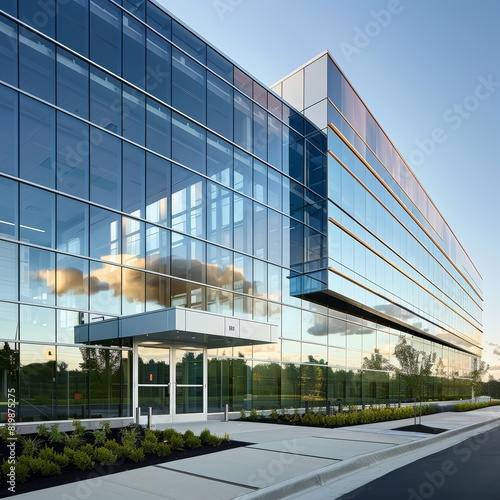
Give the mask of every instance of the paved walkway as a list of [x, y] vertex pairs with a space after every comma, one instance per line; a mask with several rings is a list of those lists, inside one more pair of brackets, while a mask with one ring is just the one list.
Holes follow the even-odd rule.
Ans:
[[233, 440], [248, 442], [247, 446], [105, 476], [16, 496], [21, 499], [53, 500], [110, 499], [171, 500], [228, 499], [301, 498], [306, 499], [335, 498], [381, 475], [420, 458], [454, 445], [470, 436], [500, 425], [500, 407], [492, 407], [465, 413], [446, 412], [422, 417], [422, 424], [447, 429], [448, 432], [437, 435], [397, 431], [391, 429], [413, 424], [413, 419], [378, 423], [335, 429], [290, 426], [234, 421], [224, 422], [214, 421], [177, 424], [173, 427], [182, 432], [190, 428], [196, 434], [205, 428], [220, 435], [228, 433]]

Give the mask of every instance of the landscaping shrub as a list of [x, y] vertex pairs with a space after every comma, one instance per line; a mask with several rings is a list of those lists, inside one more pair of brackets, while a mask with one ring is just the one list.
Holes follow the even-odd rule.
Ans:
[[[22, 461], [18, 459], [13, 465], [15, 468], [15, 472], [16, 482], [23, 483], [27, 481], [30, 476], [29, 475], [30, 470], [28, 465]], [[1, 467], [3, 477], [6, 477], [10, 470], [11, 465], [8, 461], [4, 461]]]
[[73, 420], [72, 424], [74, 429], [74, 433], [78, 435], [83, 437], [86, 431], [86, 429], [84, 425], [82, 425], [80, 420]]
[[20, 439], [22, 446], [22, 454], [26, 456], [33, 457], [37, 452], [39, 448], [41, 443], [37, 437], [33, 438], [29, 437], [24, 437], [24, 436]]
[[161, 457], [165, 457], [169, 455], [171, 453], [171, 449], [169, 445], [165, 443], [162, 442], [157, 444], [156, 451], [157, 456]]
[[103, 446], [107, 439], [106, 431], [103, 429], [94, 429], [93, 431], [94, 445], [97, 446]]
[[80, 450], [74, 451], [71, 459], [72, 463], [80, 470], [83, 471], [94, 468], [94, 462], [88, 454]]
[[92, 458], [97, 462], [102, 465], [114, 465], [117, 460], [117, 455], [112, 452], [112, 451], [105, 447], [99, 447], [94, 449]]
[[200, 437], [196, 436], [193, 434], [184, 439], [184, 443], [187, 448], [198, 448], [202, 446], [202, 443]]
[[469, 402], [459, 403], [455, 405], [454, 411], [459, 412], [464, 412], [487, 407], [500, 405], [500, 401], [492, 401], [488, 402]]

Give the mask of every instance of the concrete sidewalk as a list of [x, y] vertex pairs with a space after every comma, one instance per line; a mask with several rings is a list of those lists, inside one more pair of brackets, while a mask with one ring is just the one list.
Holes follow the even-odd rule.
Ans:
[[[394, 421], [331, 429], [233, 421], [226, 422], [210, 421], [161, 426], [157, 428], [173, 427], [182, 432], [190, 428], [196, 435], [206, 428], [220, 436], [227, 432], [233, 440], [248, 442], [244, 447], [115, 474], [91, 478], [87, 480], [16, 496], [21, 499], [81, 500], [94, 499], [189, 500], [210, 499], [297, 498], [310, 499], [335, 498], [381, 475], [413, 461], [451, 446], [500, 424], [500, 407], [492, 407], [465, 413], [446, 412], [422, 417], [422, 424], [448, 430], [438, 435], [395, 431], [390, 429], [413, 424], [413, 419]], [[335, 491], [330, 487], [335, 481]]]

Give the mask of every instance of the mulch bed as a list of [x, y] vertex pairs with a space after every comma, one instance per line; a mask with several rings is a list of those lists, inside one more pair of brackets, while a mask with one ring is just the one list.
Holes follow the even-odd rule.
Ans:
[[417, 425], [410, 425], [393, 429], [392, 430], [398, 431], [415, 432], [433, 434], [439, 434], [448, 430], [444, 429], [432, 427], [420, 424], [415, 424]]

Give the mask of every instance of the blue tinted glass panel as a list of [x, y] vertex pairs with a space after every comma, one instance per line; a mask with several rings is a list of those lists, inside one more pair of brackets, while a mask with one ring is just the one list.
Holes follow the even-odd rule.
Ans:
[[119, 75], [121, 71], [121, 42], [122, 20], [122, 13], [120, 9], [109, 2], [102, 0], [90, 0], [90, 55], [91, 59], [102, 66]]
[[90, 78], [90, 120], [94, 123], [114, 133], [121, 134], [122, 127], [121, 124], [121, 112], [122, 108], [121, 101], [121, 82], [96, 68], [92, 68]]
[[172, 159], [181, 163], [201, 173], [205, 173], [206, 169], [206, 133], [204, 129], [178, 114], [173, 112], [172, 117]]
[[268, 153], [268, 162], [274, 166], [281, 170], [282, 168], [282, 125], [280, 121], [271, 115], [268, 115], [267, 143]]
[[123, 194], [122, 198], [123, 202], [123, 211], [138, 217], [144, 217], [145, 213], [145, 152], [141, 149], [124, 142], [123, 145]]
[[251, 197], [253, 193], [252, 176], [252, 157], [246, 153], [236, 148], [235, 147], [234, 154], [234, 189]]
[[55, 195], [46, 191], [21, 184], [20, 189], [20, 239], [34, 244], [53, 248], [55, 244]]
[[249, 76], [238, 68], [234, 66], [234, 84], [236, 88], [251, 98], [253, 94], [253, 89], [252, 80], [250, 76]]
[[258, 156], [263, 159], [267, 161], [267, 112], [260, 107], [254, 104], [253, 109], [253, 132], [254, 136], [253, 147], [253, 152]]
[[267, 238], [268, 234], [267, 219], [267, 208], [257, 203], [254, 203], [253, 208], [253, 255], [263, 259], [267, 259]]
[[206, 119], [206, 70], [199, 64], [187, 56], [174, 47], [172, 54], [172, 105], [179, 110], [201, 123], [205, 123]]
[[89, 263], [87, 260], [62, 254], [57, 254], [57, 306], [69, 307], [83, 311], [88, 310], [89, 300], [88, 292], [89, 280]]
[[[171, 269], [172, 275], [178, 277], [186, 279], [190, 279], [197, 282], [206, 282], [205, 272], [206, 268], [206, 244], [202, 242], [187, 236], [177, 234], [172, 231], [172, 256]], [[172, 286], [172, 296], [177, 295], [177, 290]]]
[[[57, 148], [56, 173], [57, 189], [59, 190], [78, 197], [88, 199], [89, 187], [89, 175], [88, 171], [90, 144], [89, 126], [85, 123], [62, 112], [57, 112]], [[96, 130], [98, 135], [96, 138], [100, 137], [103, 133]]]
[[57, 105], [78, 116], [88, 119], [89, 113], [88, 109], [89, 107], [89, 79], [88, 64], [63, 49], [58, 48], [57, 55]]
[[122, 4], [125, 9], [140, 19], [144, 21], [146, 14], [146, 6], [149, 2], [142, 0], [122, 0]]
[[110, 263], [90, 262], [90, 277], [89, 282], [91, 283], [90, 294], [90, 307], [92, 312], [108, 315], [121, 315], [122, 278], [121, 280], [121, 267], [109, 264]]
[[306, 142], [307, 151], [306, 160], [306, 185], [321, 196], [326, 196], [326, 159], [324, 155], [307, 141]]
[[[227, 249], [212, 245], [207, 245], [207, 284], [225, 289], [232, 290], [233, 288], [233, 252]], [[219, 301], [222, 297], [218, 297]]]
[[17, 16], [18, 12], [17, 13], [17, 8], [18, 0], [4, 0], [2, 4], [2, 10], [3, 10], [9, 13], [14, 16]]
[[12, 237], [13, 238], [17, 237], [18, 231], [17, 223], [18, 223], [18, 183], [0, 176], [0, 236]]
[[147, 220], [168, 226], [170, 222], [169, 217], [170, 186], [171, 178], [171, 163], [148, 152], [146, 162], [146, 216]]
[[232, 186], [233, 166], [233, 146], [229, 143], [210, 133], [208, 133], [207, 140], [207, 175], [213, 179], [227, 186]]
[[267, 185], [268, 193], [267, 200], [268, 198], [268, 205], [277, 210], [282, 210], [282, 190], [281, 175], [270, 167], [267, 172], [268, 174], [268, 181]]
[[0, 79], [12, 85], [17, 85], [17, 25], [0, 15], [0, 66], [2, 70], [0, 74]]
[[146, 134], [146, 147], [160, 154], [169, 157], [171, 154], [171, 113], [169, 108], [151, 99], [148, 98], [146, 112], [146, 123], [147, 127]]
[[233, 196], [231, 191], [223, 188], [217, 184], [209, 182], [207, 188], [207, 194], [209, 202], [208, 211], [208, 232], [207, 237], [211, 242], [220, 244], [226, 247], [232, 247], [232, 235], [233, 221], [232, 217], [233, 205]]
[[42, 104], [21, 94], [20, 101], [20, 174], [22, 178], [50, 187], [55, 187], [55, 110], [46, 105]]
[[21, 27], [19, 39], [19, 83], [21, 89], [51, 103], [55, 103], [55, 49], [53, 44], [27, 30]]
[[[16, 244], [0, 240], [0, 254], [1, 258], [0, 263], [0, 298], [10, 300], [18, 301], [19, 282], [18, 271], [19, 267], [18, 262], [18, 245]], [[4, 333], [2, 330], [2, 337], [4, 337]], [[0, 314], [4, 312], [0, 310]]]
[[171, 18], [167, 14], [150, 2], [144, 2], [147, 3], [147, 25], [159, 32], [169, 39], [171, 38], [171, 26], [172, 22]]
[[[151, 225], [146, 224], [146, 269], [156, 272], [166, 274], [170, 274], [170, 231], [166, 229]], [[161, 295], [161, 291], [157, 289], [153, 295], [156, 296]], [[152, 282], [159, 286], [158, 282]]]
[[258, 201], [263, 203], [267, 203], [267, 166], [258, 160], [254, 159], [253, 164], [253, 197]]
[[171, 99], [171, 44], [148, 29], [147, 34], [147, 47], [146, 90], [151, 94], [157, 97], [165, 103], [170, 103]]
[[47, 305], [55, 305], [56, 282], [55, 277], [55, 256], [54, 252], [28, 247], [20, 246], [20, 253], [19, 258], [22, 271], [22, 277], [20, 285], [20, 300], [35, 303]]
[[296, 219], [303, 220], [304, 216], [303, 214], [305, 201], [304, 200], [304, 188], [295, 182], [291, 181], [290, 186], [290, 215]]
[[232, 87], [213, 75], [209, 73], [207, 77], [207, 126], [227, 138], [231, 140], [233, 136], [233, 91]]
[[234, 249], [251, 254], [253, 252], [252, 237], [252, 219], [253, 212], [252, 205], [252, 201], [242, 196], [235, 194], [234, 197]]
[[88, 255], [88, 226], [89, 209], [87, 204], [68, 198], [61, 196], [57, 196], [57, 239], [56, 244], [58, 250], [70, 253], [84, 256]]
[[[145, 89], [146, 85], [145, 78], [145, 61], [146, 57], [145, 50], [145, 26], [128, 15], [123, 15], [123, 61], [122, 76], [129, 82], [141, 88]], [[143, 4], [146, 2], [140, 2]]]
[[39, 31], [53, 38], [55, 33], [55, 6], [52, 2], [48, 2], [48, 6], [43, 2], [33, 2], [19, 1], [19, 18], [25, 23], [35, 28]]
[[119, 215], [100, 208], [90, 206], [90, 257], [105, 260], [121, 263], [121, 218]]
[[289, 168], [289, 174], [291, 177], [299, 182], [304, 182], [304, 139], [292, 130], [289, 131], [288, 144], [283, 145], [288, 148]]
[[88, 0], [78, 0], [74, 1], [58, 2], [57, 27], [57, 40], [63, 44], [71, 48], [84, 56], [88, 55], [89, 34], [88, 21]]
[[145, 266], [145, 223], [132, 218], [124, 217], [122, 219], [122, 233], [123, 238], [122, 249], [122, 264], [142, 268]]
[[118, 210], [121, 208], [121, 143], [119, 139], [106, 133], [101, 133], [102, 141], [97, 144], [91, 143], [90, 162], [90, 200]]
[[253, 259], [248, 256], [234, 253], [234, 291], [250, 294], [252, 293], [253, 285]]
[[17, 135], [18, 127], [18, 102], [17, 93], [0, 84], [0, 171], [17, 176], [18, 170], [18, 139]]
[[188, 30], [174, 20], [172, 23], [172, 41], [178, 46], [200, 62], [204, 64], [206, 63], [206, 44], [196, 36], [188, 31]]
[[221, 55], [210, 47], [208, 45], [207, 50], [207, 66], [218, 75], [233, 84], [233, 64], [231, 63]]
[[272, 262], [279, 264], [281, 264], [282, 256], [282, 216], [278, 213], [273, 210], [268, 210], [268, 259]]
[[123, 87], [123, 99], [122, 116], [123, 136], [141, 145], [145, 145], [145, 98], [142, 93], [124, 84]]
[[238, 92], [234, 92], [234, 142], [243, 148], [251, 151], [252, 143], [252, 104], [250, 100], [242, 95]]

